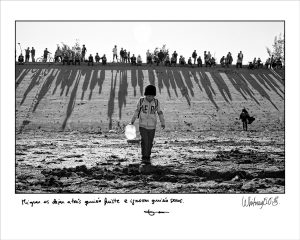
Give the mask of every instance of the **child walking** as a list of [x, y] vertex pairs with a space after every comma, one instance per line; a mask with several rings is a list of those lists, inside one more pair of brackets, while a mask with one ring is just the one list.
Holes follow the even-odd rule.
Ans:
[[247, 131], [247, 124], [251, 124], [255, 119], [255, 118], [250, 116], [248, 112], [245, 108], [243, 108], [241, 113], [240, 115], [240, 119], [242, 122], [243, 126], [243, 130], [246, 131]]
[[243, 108], [241, 113], [240, 115], [240, 119], [242, 122], [244, 132], [245, 131], [247, 131], [247, 123], [249, 116], [250, 118], [248, 111], [244, 108]]
[[156, 87], [152, 85], [148, 85], [145, 89], [144, 96], [140, 98], [137, 104], [137, 107], [131, 120], [131, 124], [134, 124], [135, 120], [139, 117], [139, 129], [141, 137], [141, 146], [142, 158], [140, 170], [142, 172], [145, 167], [151, 165], [150, 157], [154, 139], [157, 121], [156, 112], [159, 117], [162, 129], [166, 128], [165, 127], [165, 122], [163, 113], [161, 109], [160, 102], [155, 98], [156, 94]]

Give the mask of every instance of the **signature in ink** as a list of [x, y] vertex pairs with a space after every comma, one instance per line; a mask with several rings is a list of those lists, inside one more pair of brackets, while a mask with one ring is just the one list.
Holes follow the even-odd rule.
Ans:
[[168, 213], [170, 212], [162, 211], [152, 211], [148, 209], [149, 210], [143, 212], [146, 213], [151, 216], [154, 216], [156, 214], [163, 214]]

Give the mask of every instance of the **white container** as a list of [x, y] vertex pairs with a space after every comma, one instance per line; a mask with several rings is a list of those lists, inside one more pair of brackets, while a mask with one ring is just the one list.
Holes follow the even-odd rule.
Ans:
[[128, 140], [132, 140], [136, 138], [136, 127], [133, 125], [127, 125], [125, 128], [125, 135]]

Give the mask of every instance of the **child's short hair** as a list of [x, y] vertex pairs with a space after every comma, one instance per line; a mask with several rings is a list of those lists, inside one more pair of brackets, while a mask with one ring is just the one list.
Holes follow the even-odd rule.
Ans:
[[156, 96], [156, 87], [153, 85], [148, 85], [145, 89], [144, 95], [146, 96], [147, 95], [151, 95]]

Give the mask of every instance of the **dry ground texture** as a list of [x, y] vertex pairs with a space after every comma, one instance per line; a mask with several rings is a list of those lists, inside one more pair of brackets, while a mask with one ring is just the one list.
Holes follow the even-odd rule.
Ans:
[[[284, 193], [285, 186], [284, 117], [284, 71], [266, 69], [254, 70], [218, 67], [214, 68], [146, 67], [135, 67], [123, 65], [95, 66], [66, 66], [46, 64], [16, 65], [16, 193]], [[140, 174], [138, 170], [141, 156], [140, 152], [139, 135], [135, 142], [127, 142], [124, 133], [124, 127], [130, 120], [139, 97], [143, 95], [144, 87], [151, 83], [157, 87], [157, 97], [163, 106], [166, 123], [166, 130], [157, 127], [152, 156], [153, 170], [150, 174]], [[248, 132], [242, 131], [239, 115], [244, 106], [256, 119], [248, 128]]]

